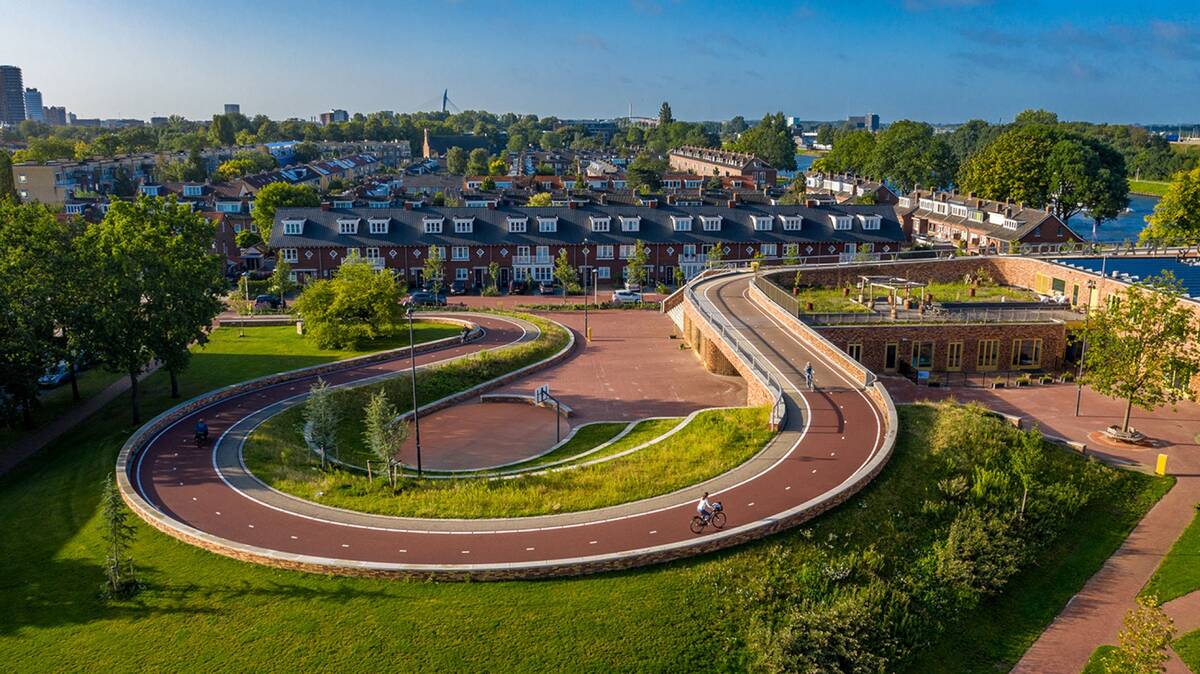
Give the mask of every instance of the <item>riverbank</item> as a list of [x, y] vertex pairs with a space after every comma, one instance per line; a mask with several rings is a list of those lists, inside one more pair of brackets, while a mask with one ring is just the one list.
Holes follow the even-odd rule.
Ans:
[[1132, 194], [1145, 196], [1162, 197], [1165, 193], [1170, 183], [1166, 181], [1158, 181], [1129, 179], [1129, 189]]

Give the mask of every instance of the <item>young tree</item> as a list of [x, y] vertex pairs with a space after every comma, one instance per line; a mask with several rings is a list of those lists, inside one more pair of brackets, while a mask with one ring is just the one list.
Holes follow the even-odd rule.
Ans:
[[446, 162], [447, 170], [450, 174], [457, 175], [463, 175], [467, 168], [467, 152], [461, 147], [456, 146], [449, 148], [446, 154]]
[[724, 257], [723, 245], [720, 241], [716, 243], [712, 244], [706, 254], [706, 265], [709, 267], [715, 267], [720, 265]]
[[170, 375], [171, 397], [179, 397], [178, 376], [187, 366], [191, 355], [190, 346], [194, 343], [205, 344], [214, 317], [222, 310], [221, 294], [226, 287], [220, 258], [210, 252], [215, 229], [213, 223], [183, 205], [156, 199], [139, 200], [130, 216], [142, 219], [143, 232], [153, 232], [161, 248], [154, 267], [143, 270], [142, 278], [145, 285], [143, 301], [149, 323], [148, 345]]
[[1171, 618], [1164, 613], [1155, 597], [1137, 597], [1137, 606], [1125, 615], [1123, 627], [1118, 636], [1118, 648], [1103, 659], [1105, 670], [1111, 674], [1156, 674], [1163, 671], [1163, 665], [1169, 658], [1168, 650], [1175, 633], [1175, 627]]
[[106, 542], [104, 595], [110, 598], [128, 596], [138, 589], [139, 584], [136, 578], [134, 565], [129, 550], [134, 540], [136, 532], [116, 484], [114, 476], [110, 473], [104, 481], [101, 497], [104, 526], [104, 537]]
[[330, 450], [337, 452], [337, 428], [340, 421], [340, 413], [332, 391], [323, 379], [319, 379], [310, 387], [309, 396], [305, 404], [303, 416], [305, 421], [304, 432], [306, 438], [319, 452], [322, 469], [326, 466], [327, 457]]
[[566, 249], [564, 247], [560, 252], [556, 259], [553, 275], [563, 289], [563, 300], [566, 304], [568, 294], [579, 293], [580, 287], [578, 273], [575, 267], [571, 265]]
[[292, 269], [281, 253], [277, 255], [275, 267], [270, 278], [270, 285], [272, 292], [279, 297], [281, 307], [286, 307], [285, 295], [289, 292], [296, 288], [296, 283], [291, 279]]
[[1131, 410], [1134, 405], [1148, 410], [1160, 405], [1194, 397], [1186, 381], [1180, 386], [1172, 378], [1196, 372], [1200, 366], [1200, 326], [1191, 310], [1178, 303], [1183, 293], [1182, 285], [1170, 274], [1133, 285], [1116, 297], [1110, 298], [1109, 306], [1094, 313], [1081, 333], [1086, 345], [1084, 380], [1100, 393], [1127, 401], [1121, 430], [1128, 431]]
[[333, 278], [319, 280], [309, 284], [295, 302], [293, 308], [304, 322], [306, 333], [324, 348], [358, 347], [383, 335], [395, 325], [401, 316], [400, 298], [404, 289], [388, 269], [374, 270], [371, 264], [360, 258], [351, 257], [344, 260]]
[[647, 273], [648, 249], [640, 239], [635, 241], [633, 254], [626, 264], [625, 271], [625, 278], [627, 283], [642, 286], [646, 283]]
[[394, 476], [395, 456], [400, 446], [407, 437], [407, 425], [398, 421], [399, 414], [394, 405], [389, 402], [385, 390], [381, 387], [371, 398], [365, 410], [364, 429], [363, 435], [365, 443], [372, 453], [386, 466], [390, 483], [395, 486]]
[[316, 191], [305, 185], [292, 185], [287, 183], [279, 182], [266, 185], [255, 196], [252, 219], [264, 240], [269, 242], [277, 208], [292, 207], [316, 207], [320, 205], [320, 198]]
[[485, 296], [495, 296], [499, 294], [499, 264], [493, 261], [489, 264], [487, 269], [488, 279], [488, 283], [482, 292]]
[[1148, 224], [1139, 234], [1139, 242], [1145, 244], [1151, 243], [1168, 246], [1190, 246], [1200, 244], [1200, 167], [1190, 171], [1177, 173], [1173, 178], [1163, 197], [1155, 206], [1153, 213], [1146, 218]]
[[487, 175], [492, 176], [504, 176], [508, 171], [508, 163], [503, 159], [494, 156], [488, 163]]
[[482, 180], [480, 185], [480, 189], [484, 191], [491, 191], [496, 189], [496, 184], [494, 179], [489, 175]]
[[439, 295], [443, 287], [444, 277], [444, 260], [442, 255], [440, 246], [432, 245], [428, 247], [428, 251], [423, 265], [422, 276], [430, 291], [435, 295]]
[[1026, 510], [1027, 498], [1031, 487], [1035, 484], [1045, 462], [1045, 450], [1042, 434], [1036, 428], [1029, 431], [1021, 433], [1019, 441], [1012, 448], [1010, 454], [1010, 461], [1012, 469], [1022, 484], [1023, 491], [1019, 514], [1022, 518]]
[[539, 192], [529, 197], [526, 204], [531, 207], [547, 207], [552, 205], [552, 195], [548, 192]]

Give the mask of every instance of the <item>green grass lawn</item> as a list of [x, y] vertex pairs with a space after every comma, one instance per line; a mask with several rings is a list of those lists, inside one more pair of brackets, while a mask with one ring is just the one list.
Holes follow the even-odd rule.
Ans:
[[1167, 181], [1136, 180], [1131, 178], [1129, 181], [1129, 190], [1134, 193], [1155, 196], [1164, 196], [1171, 182]]
[[[260, 426], [248, 441], [244, 452], [247, 467], [271, 487], [305, 499], [335, 507], [396, 516], [462, 518], [530, 516], [599, 508], [667, 493], [721, 474], [757, 454], [773, 434], [767, 426], [768, 409], [762, 407], [702, 411], [688, 426], [660, 442], [632, 454], [601, 464], [501, 480], [470, 478], [455, 480], [433, 480], [403, 479], [395, 490], [384, 480], [369, 481], [366, 476], [345, 471], [319, 471], [313, 455], [303, 449], [298, 422], [281, 415]], [[678, 423], [676, 419], [643, 421], [629, 434], [603, 451], [607, 454], [638, 446], [666, 432]]]
[[1144, 596], [1155, 595], [1162, 604], [1185, 595], [1200, 588], [1200, 511], [1198, 511], [1190, 524], [1172, 546], [1166, 557], [1162, 561], [1155, 573], [1140, 593]]
[[1173, 642], [1172, 646], [1175, 651], [1188, 668], [1195, 674], [1200, 674], [1200, 630], [1196, 630], [1180, 637]]
[[[147, 588], [132, 600], [110, 604], [99, 600], [104, 549], [98, 512], [99, 489], [131, 427], [125, 398], [120, 400], [0, 480], [0, 540], [5, 541], [5, 580], [0, 586], [0, 657], [12, 671], [180, 671], [189, 670], [284, 671], [383, 670], [474, 671], [725, 671], [746, 669], [749, 660], [742, 632], [746, 616], [726, 610], [726, 597], [754, 583], [755, 573], [779, 551], [838, 534], [836, 541], [878, 539], [884, 546], [905, 530], [929, 485], [921, 455], [930, 412], [901, 407], [901, 440], [892, 463], [863, 494], [805, 528], [717, 555], [630, 572], [555, 581], [445, 584], [338, 578], [269, 569], [213, 555], [140, 525], [133, 553]], [[1148, 507], [1169, 481], [1124, 473], [1108, 507], [1084, 510], [1074, 542], [1039, 555], [1035, 568], [1055, 580], [1058, 606], [994, 623], [990, 613], [973, 615], [977, 629], [960, 637], [961, 625], [948, 631], [949, 649], [1000, 650], [1009, 665], [1022, 649], [1004, 631], [1037, 634], [1091, 570], [1068, 571], [1110, 551], [1127, 531], [1126, 520]], [[180, 380], [186, 396], [251, 377], [350, 355], [308, 352], [300, 339], [290, 344], [296, 355], [263, 341], [231, 339], [220, 331]], [[143, 414], [147, 417], [172, 405], [166, 377], [158, 373], [146, 381]], [[1048, 585], [1029, 573], [1016, 577], [998, 603], [1028, 601]], [[952, 661], [937, 671], [998, 671], [1006, 667], [955, 667]]]
[[[1027, 289], [1008, 286], [984, 285], [975, 287], [975, 297], [970, 296], [970, 286], [962, 281], [945, 283], [930, 283], [924, 292], [933, 294], [935, 302], [988, 302], [1001, 301], [1001, 297], [1008, 301], [1037, 301], [1037, 294]], [[802, 287], [796, 295], [801, 311], [807, 312], [807, 305], [810, 301], [813, 305], [812, 313], [865, 312], [869, 310], [863, 305], [857, 303], [858, 292], [856, 287], [851, 287], [849, 295], [845, 295], [843, 289], [830, 287]], [[877, 311], [884, 311], [887, 292], [877, 288], [875, 293]], [[913, 290], [912, 298], [918, 297], [917, 291]]]
[[1103, 661], [1104, 657], [1116, 650], [1116, 647], [1111, 645], [1101, 645], [1095, 650], [1090, 657], [1081, 674], [1107, 674]]

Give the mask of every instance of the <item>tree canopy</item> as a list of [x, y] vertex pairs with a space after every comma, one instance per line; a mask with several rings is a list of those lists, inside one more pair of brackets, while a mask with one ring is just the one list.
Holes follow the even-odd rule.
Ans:
[[1139, 239], [1141, 243], [1151, 243], [1170, 246], [1189, 246], [1200, 244], [1200, 168], [1176, 174], [1164, 195], [1156, 205], [1151, 215], [1147, 216], [1147, 225], [1140, 234]]
[[403, 289], [392, 273], [385, 269], [376, 271], [369, 262], [355, 256], [346, 258], [331, 279], [322, 279], [309, 284], [294, 304], [295, 311], [303, 318], [306, 334], [324, 348], [336, 348], [359, 347], [392, 329], [401, 316], [400, 301]]
[[878, 134], [867, 167], [867, 175], [890, 182], [906, 193], [919, 185], [927, 187], [943, 187], [951, 184], [957, 167], [952, 150], [942, 137], [934, 134], [933, 128], [927, 124], [905, 120], [901, 120], [892, 124]]
[[755, 155], [777, 169], [792, 170], [796, 168], [795, 160], [796, 146], [783, 113], [766, 114], [758, 124], [742, 133], [740, 137], [730, 145], [733, 150]]
[[652, 191], [658, 190], [661, 186], [663, 176], [668, 168], [667, 162], [658, 156], [648, 153], [642, 153], [633, 159], [626, 168], [626, 175], [627, 185], [630, 189], [637, 190], [643, 187]]
[[866, 130], [855, 130], [836, 134], [831, 150], [813, 163], [813, 169], [830, 173], [866, 175], [873, 160], [876, 138], [874, 134]]
[[305, 185], [293, 185], [281, 182], [266, 184], [255, 196], [254, 205], [252, 213], [252, 220], [265, 240], [269, 241], [276, 210], [282, 207], [315, 207], [320, 205], [320, 198], [316, 191]]

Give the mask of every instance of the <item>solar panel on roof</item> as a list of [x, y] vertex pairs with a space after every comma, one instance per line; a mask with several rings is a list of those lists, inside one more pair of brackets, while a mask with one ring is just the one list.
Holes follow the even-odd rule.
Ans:
[[1060, 258], [1053, 261], [1061, 264], [1099, 274], [1103, 270], [1107, 277], [1133, 281], [1142, 281], [1169, 271], [1183, 284], [1184, 290], [1190, 297], [1200, 298], [1200, 265], [1182, 261], [1175, 257], [1134, 258], [1119, 257], [1093, 258]]

